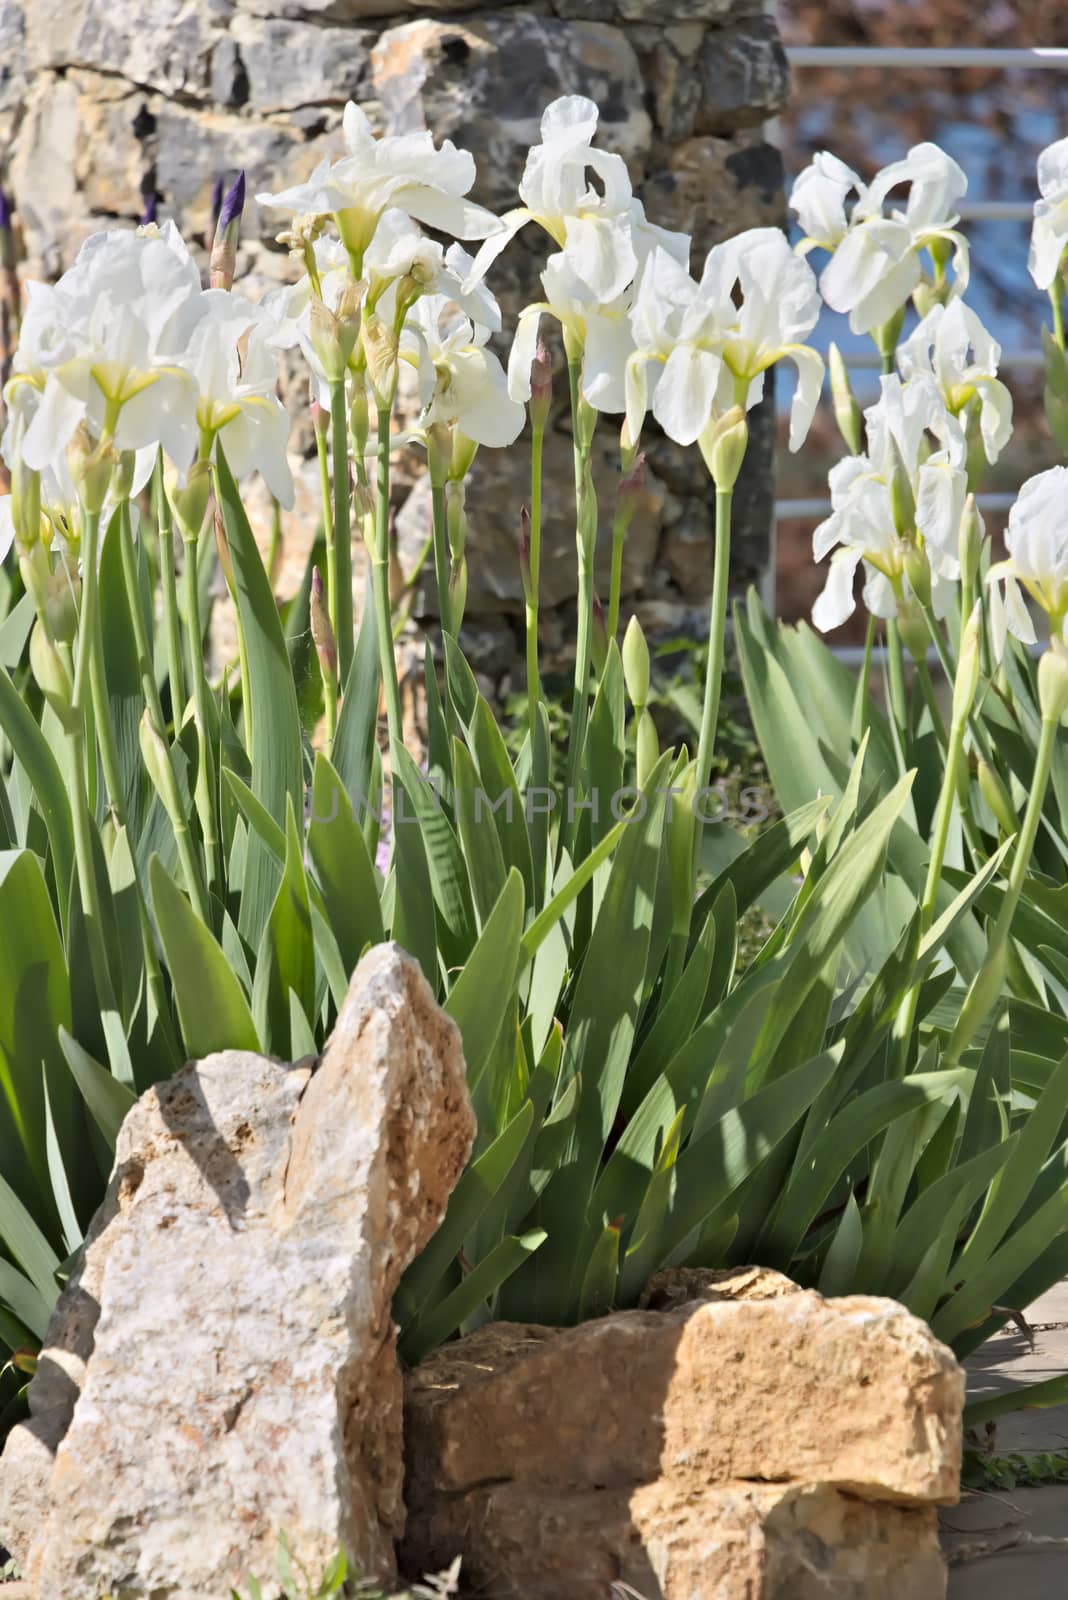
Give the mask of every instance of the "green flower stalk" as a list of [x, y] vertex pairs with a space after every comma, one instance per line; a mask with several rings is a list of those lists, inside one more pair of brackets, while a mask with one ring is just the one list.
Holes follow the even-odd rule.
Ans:
[[467, 588], [467, 567], [465, 551], [468, 529], [466, 510], [466, 493], [463, 475], [450, 479], [446, 492], [446, 521], [450, 558], [448, 613], [453, 637], [457, 635], [462, 624], [466, 604]]
[[[89, 556], [84, 540], [84, 529], [89, 517], [95, 518], [97, 528], [119, 456], [110, 437], [94, 444], [84, 423], [79, 425], [67, 453], [69, 470], [81, 501], [83, 533], [82, 559], [83, 569], [83, 613], [78, 632], [85, 626], [84, 611], [89, 583], [87, 568]], [[125, 821], [125, 800], [116, 738], [109, 707], [102, 638], [95, 624], [89, 631], [89, 650], [88, 671], [96, 738], [111, 812], [121, 826]], [[95, 776], [95, 758], [86, 751], [91, 769], [89, 781]]]
[[175, 726], [179, 726], [186, 701], [185, 679], [181, 642], [181, 629], [177, 593], [172, 509], [164, 480], [163, 456], [161, 451], [157, 456], [152, 481], [152, 494], [157, 534], [157, 560], [160, 574], [162, 619], [166, 645], [172, 715]]
[[981, 514], [977, 508], [974, 494], [968, 494], [960, 527], [958, 552], [961, 570], [961, 589], [960, 612], [962, 630], [971, 614], [976, 596], [982, 549], [985, 536], [985, 525]]
[[[942, 783], [936, 810], [924, 890], [920, 906], [920, 936], [926, 935], [932, 923], [943, 869], [954, 804], [959, 798], [960, 779], [964, 773], [964, 745], [979, 680], [982, 633], [981, 608], [977, 602], [965, 627], [954, 683], [950, 729], [946, 748]], [[910, 986], [897, 1021], [895, 1037], [900, 1055], [901, 1076], [906, 1072], [912, 1043], [920, 986], [919, 979]]]
[[[329, 610], [337, 642], [340, 683], [346, 684], [352, 659], [354, 630], [352, 588], [350, 479], [348, 445], [348, 412], [345, 377], [341, 376], [330, 383], [330, 400], [333, 494], [331, 530], [334, 543], [333, 558], [329, 570], [332, 580], [332, 603]], [[388, 429], [387, 425], [386, 455], [388, 485]]]
[[442, 635], [455, 636], [450, 603], [451, 542], [448, 521], [447, 493], [452, 462], [452, 433], [447, 424], [435, 423], [427, 431], [427, 456], [431, 486], [434, 567]]
[[1009, 881], [996, 921], [988, 939], [987, 954], [969, 989], [942, 1059], [942, 1067], [947, 1070], [956, 1067], [1002, 993], [1008, 961], [1008, 943], [1013, 920], [1026, 878], [1037, 834], [1049, 779], [1059, 719], [1043, 715], [1035, 768], [1027, 806], [1015, 847]]
[[525, 607], [525, 644], [528, 720], [532, 739], [536, 721], [537, 705], [541, 695], [538, 653], [538, 589], [534, 566], [531, 512], [525, 505], [520, 508], [519, 560]]
[[646, 458], [644, 452], [638, 452], [621, 479], [617, 493], [616, 509], [613, 521], [609, 602], [607, 625], [609, 638], [616, 639], [618, 632], [622, 582], [622, 567], [625, 537], [644, 496], [646, 473]]
[[597, 415], [581, 395], [582, 354], [569, 353], [569, 379], [572, 416], [578, 570], [578, 610], [574, 686], [566, 788], [573, 793], [586, 737], [593, 638], [594, 564], [598, 511], [591, 465], [591, 449]]
[[538, 639], [542, 518], [543, 455], [544, 437], [552, 403], [552, 364], [548, 346], [539, 339], [531, 366], [529, 414], [531, 425], [531, 478], [529, 511], [524, 507], [521, 513], [520, 558], [524, 584], [528, 718], [532, 740], [541, 692], [538, 652]]
[[205, 666], [198, 579], [199, 541], [208, 512], [211, 487], [211, 467], [207, 461], [200, 461], [190, 471], [186, 488], [173, 492], [173, 502], [183, 539], [183, 594], [187, 652], [193, 681], [194, 721], [197, 733], [199, 758], [196, 777], [195, 796], [207, 860], [209, 890], [221, 899], [223, 892], [223, 867], [218, 821], [218, 800], [215, 754], [211, 737], [210, 692]]
[[336, 641], [326, 605], [324, 584], [319, 567], [314, 567], [312, 573], [310, 600], [310, 627], [323, 682], [327, 745], [328, 755], [332, 746], [336, 728], [338, 695], [338, 661]]
[[[390, 539], [390, 495], [391, 403], [378, 407], [378, 425], [374, 547], [371, 554], [371, 569], [380, 665], [385, 695], [390, 747], [393, 758], [403, 743], [403, 721], [392, 628], [392, 610], [389, 591]], [[339, 664], [341, 656], [339, 639]]]
[[100, 640], [97, 613], [97, 578], [100, 505], [83, 501], [81, 518], [83, 577], [76, 662], [71, 702], [72, 808], [76, 865], [92, 976], [101, 1011], [112, 1071], [123, 1083], [133, 1084], [133, 1073], [121, 1020], [105, 942], [102, 902], [97, 878], [86, 764], [90, 747], [89, 732], [95, 645]]
[[1051, 434], [1062, 452], [1068, 456], [1068, 364], [1066, 360], [1062, 325], [1059, 341], [1056, 334], [1044, 327], [1042, 333], [1045, 381], [1043, 395], [1044, 407]]
[[607, 630], [605, 609], [598, 595], [594, 592], [592, 604], [591, 647], [591, 655], [594, 674], [599, 680], [603, 675], [607, 661], [609, 636]]
[[748, 442], [748, 428], [745, 412], [737, 405], [711, 424], [700, 437], [699, 444], [716, 489], [714, 569], [709, 621], [709, 651], [697, 755], [696, 791], [707, 788], [712, 766], [724, 670], [730, 559], [733, 490], [742, 466]]

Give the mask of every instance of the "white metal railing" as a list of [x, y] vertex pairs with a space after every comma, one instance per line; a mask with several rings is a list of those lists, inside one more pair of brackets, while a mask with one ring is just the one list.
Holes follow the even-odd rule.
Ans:
[[[997, 71], [1068, 70], [1068, 47], [1004, 48], [964, 47], [787, 46], [785, 52], [791, 68], [874, 67], [895, 71], [987, 69]], [[961, 203], [962, 221], [1030, 221], [1033, 207], [1028, 201], [991, 200]], [[789, 518], [819, 518], [832, 508], [828, 497], [803, 497], [776, 500], [774, 524]], [[1020, 370], [1042, 369], [1043, 354], [1036, 350], [1002, 352], [1001, 366]], [[775, 530], [773, 524], [770, 566], [762, 587], [764, 603], [774, 612], [776, 577]], [[1007, 512], [1016, 497], [1010, 494], [979, 495], [979, 508], [992, 512]], [[877, 369], [882, 365], [876, 352], [843, 352], [848, 365], [859, 369]]]
[[785, 53], [792, 67], [855, 67], [874, 66], [901, 69], [951, 69], [986, 68], [995, 70], [1046, 69], [1060, 70], [1068, 67], [1068, 47], [1027, 48], [947, 47], [788, 46]]
[[[775, 516], [777, 521], [823, 517], [831, 508], [830, 497], [799, 497], [780, 499], [775, 502]], [[981, 512], [1002, 513], [1009, 511], [1017, 498], [1013, 493], [983, 493], [976, 495], [976, 504]]]
[[959, 215], [963, 221], [997, 221], [1006, 220], [1031, 222], [1034, 207], [1031, 202], [994, 200], [988, 201], [962, 202]]
[[[1041, 369], [1044, 364], [1043, 352], [1036, 350], [1021, 350], [1017, 351], [1002, 351], [998, 364], [1002, 368], [1025, 369]], [[860, 350], [846, 350], [842, 352], [847, 366], [857, 369], [881, 370], [881, 358], [877, 351]]]

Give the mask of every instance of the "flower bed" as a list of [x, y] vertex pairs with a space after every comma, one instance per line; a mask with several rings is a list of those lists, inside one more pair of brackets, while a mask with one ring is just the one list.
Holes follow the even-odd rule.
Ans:
[[[1008, 560], [993, 562], [973, 492], [1012, 424], [993, 341], [967, 307], [968, 243], [955, 224], [965, 176], [936, 146], [919, 146], [869, 183], [821, 155], [793, 193], [807, 240], [796, 252], [777, 229], [754, 229], [715, 248], [693, 278], [689, 240], [647, 220], [619, 157], [596, 146], [597, 107], [574, 95], [548, 107], [513, 210], [502, 220], [471, 204], [472, 158], [427, 134], [375, 140], [355, 105], [345, 113], [346, 153], [294, 190], [258, 198], [284, 215], [300, 281], [252, 304], [232, 282], [243, 185], [221, 205], [208, 290], [173, 225], [93, 236], [59, 284], [27, 286], [2, 444], [12, 484], [0, 517], [17, 565], [1, 634], [0, 723], [6, 742], [0, 866], [0, 1337], [7, 1345], [3, 1429], [21, 1413], [25, 1375], [102, 1191], [118, 1129], [135, 1096], [191, 1059], [231, 1047], [294, 1060], [321, 1052], [362, 952], [390, 937], [411, 953], [461, 1036], [479, 1133], [441, 1229], [401, 1280], [394, 1308], [409, 1363], [491, 1318], [562, 1326], [633, 1306], [657, 1268], [760, 1262], [827, 1294], [892, 1294], [963, 1355], [1066, 1270], [1068, 1081], [1068, 757], [1068, 565], [1063, 466], [1026, 483], [1008, 521]], [[822, 388], [823, 360], [809, 345], [821, 290], [883, 354], [880, 400], [861, 416], [840, 360], [830, 363], [835, 410], [850, 454], [832, 473], [833, 510], [815, 541], [832, 566], [813, 620], [827, 628], [847, 614], [862, 569], [871, 647], [884, 629], [890, 670], [886, 710], [871, 692], [871, 652], [855, 681], [808, 628], [779, 627], [752, 597], [733, 619], [749, 710], [783, 815], [696, 886], [721, 798], [712, 784], [727, 632], [732, 493], [767, 370], [784, 359], [796, 367], [790, 447], [801, 448]], [[647, 645], [636, 621], [621, 630], [620, 566], [648, 416], [706, 461], [717, 562], [694, 748], [659, 748]], [[531, 423], [530, 503], [515, 520], [526, 603], [526, 694], [519, 754], [510, 751], [456, 641], [479, 530], [467, 528], [465, 487]], [[390, 478], [401, 373], [417, 386], [420, 416], [403, 437], [427, 452], [442, 636], [426, 659], [426, 766], [405, 746], [390, 584]], [[566, 754], [556, 765], [539, 680], [540, 463], [558, 334], [572, 403], [578, 589], [575, 674]], [[300, 346], [318, 411], [323, 527], [300, 596], [281, 614], [242, 502], [241, 480], [257, 471], [281, 505], [291, 496], [284, 413], [275, 395], [277, 352]], [[1032, 270], [1056, 313], [1047, 345], [1047, 404], [1057, 431], [1068, 391], [1061, 312], [1065, 144], [1042, 157]], [[505, 367], [489, 345], [502, 320], [489, 286], [494, 262], [521, 229], [549, 246], [542, 301], [521, 313]], [[216, 557], [236, 606], [238, 653], [218, 678], [204, 667], [205, 593]], [[593, 435], [622, 421], [617, 502], [599, 508], [589, 464]], [[760, 904], [776, 907], [773, 931], [738, 971], [738, 919]], [[606, 607], [593, 594], [593, 554], [601, 526], [613, 552]], [[353, 555], [366, 564], [368, 604], [353, 622]], [[952, 696], [944, 719], [927, 659], [933, 647]], [[419, 224], [481, 244], [442, 247]], [[379, 853], [384, 790], [392, 817], [388, 849]], [[831, 252], [819, 285], [806, 255]]]

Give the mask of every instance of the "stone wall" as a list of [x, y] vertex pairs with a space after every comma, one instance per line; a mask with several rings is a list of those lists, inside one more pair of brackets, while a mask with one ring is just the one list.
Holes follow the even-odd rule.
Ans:
[[[356, 98], [386, 132], [428, 127], [473, 150], [479, 165], [477, 199], [500, 210], [513, 203], [522, 162], [545, 104], [561, 92], [589, 93], [602, 106], [602, 143], [623, 153], [652, 220], [694, 233], [696, 265], [712, 243], [747, 226], [780, 223], [785, 215], [781, 161], [763, 126], [783, 105], [789, 77], [775, 25], [757, 0], [554, 0], [520, 5], [501, 0], [102, 0], [0, 0], [0, 171], [14, 195], [30, 274], [54, 274], [68, 264], [84, 235], [117, 219], [136, 220], [149, 193], [192, 239], [210, 230], [212, 188], [219, 174], [246, 168], [250, 194], [298, 180], [338, 144], [342, 104]], [[628, 534], [625, 587], [653, 632], [703, 631], [704, 600], [711, 583], [711, 502], [705, 470], [695, 450], [684, 454], [650, 432], [647, 501]], [[469, 492], [471, 532], [468, 618], [490, 675], [507, 670], [521, 594], [516, 548], [519, 507], [527, 495], [527, 456], [518, 450], [508, 460], [484, 451]], [[561, 373], [547, 468], [544, 574], [546, 652], [568, 648], [575, 581], [566, 384]], [[772, 497], [772, 415], [754, 413], [750, 461], [738, 498], [735, 574], [740, 584], [758, 575], [767, 557]], [[535, 295], [545, 237], [528, 230], [511, 246], [490, 280], [504, 304], [507, 333], [517, 308]], [[249, 202], [240, 268], [274, 282], [293, 270], [272, 232], [282, 224]], [[429, 515], [416, 461], [397, 475], [401, 565], [423, 544]], [[299, 566], [318, 502], [312, 463], [287, 532], [287, 576]], [[612, 423], [604, 426], [597, 469], [606, 539], [616, 474]], [[294, 442], [312, 453], [306, 414]], [[303, 385], [290, 398], [299, 421], [307, 394]], [[433, 611], [433, 595], [417, 595], [416, 614]]]

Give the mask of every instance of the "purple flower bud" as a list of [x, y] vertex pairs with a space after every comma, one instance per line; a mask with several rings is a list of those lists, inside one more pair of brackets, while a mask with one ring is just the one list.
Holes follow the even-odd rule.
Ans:
[[644, 497], [646, 478], [646, 458], [644, 452], [639, 452], [618, 484], [615, 523], [617, 530], [625, 533]]
[[153, 188], [142, 192], [143, 208], [141, 219], [141, 225], [146, 226], [156, 223], [159, 197]]
[[310, 600], [310, 621], [313, 640], [324, 678], [336, 683], [338, 662], [336, 643], [332, 626], [328, 615], [324, 585], [319, 568], [313, 567]]
[[552, 365], [550, 352], [544, 341], [539, 338], [530, 374], [531, 387], [530, 414], [533, 425], [537, 428], [544, 428], [550, 410], [552, 395]]
[[245, 171], [240, 171], [235, 181], [222, 200], [218, 217], [217, 232], [223, 232], [241, 220], [245, 202]]
[[[0, 187], [0, 267], [4, 275], [4, 281], [0, 283], [0, 303], [9, 318], [13, 315], [17, 321], [19, 299], [17, 280], [15, 276], [16, 258], [16, 245], [11, 204], [5, 192]], [[0, 385], [6, 375], [5, 371], [0, 376]], [[0, 350], [0, 360], [5, 352]]]
[[224, 520], [220, 509], [217, 505], [214, 510], [213, 523], [214, 535], [221, 569], [229, 589], [233, 592], [234, 578], [234, 572], [230, 548]]
[[618, 492], [621, 499], [629, 496], [639, 498], [645, 486], [646, 476], [646, 456], [644, 450], [636, 456], [628, 471], [621, 479]]
[[236, 262], [236, 254], [245, 194], [245, 178], [243, 170], [223, 198], [216, 226], [210, 261], [210, 288], [228, 290], [232, 287]]
[[211, 221], [212, 235], [214, 233], [222, 207], [224, 190], [224, 180], [221, 175], [216, 178], [212, 191], [211, 212]]

